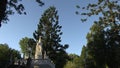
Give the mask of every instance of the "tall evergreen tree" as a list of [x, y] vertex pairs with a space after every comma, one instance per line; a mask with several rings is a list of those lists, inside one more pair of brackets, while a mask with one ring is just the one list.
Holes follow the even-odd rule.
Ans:
[[62, 26], [60, 26], [58, 21], [59, 17], [57, 14], [57, 11], [55, 7], [51, 7], [47, 9], [43, 14], [38, 25], [38, 26], [37, 30], [33, 33], [33, 35], [36, 40], [36, 42], [39, 38], [39, 36], [42, 36], [43, 50], [44, 53], [46, 50], [46, 53], [55, 64], [56, 66], [56, 68], [63, 68], [63, 67], [65, 64], [68, 57], [67, 53], [66, 52], [67, 47], [68, 49], [68, 45], [64, 45], [60, 44], [61, 40], [61, 37], [60, 37], [62, 34], [61, 30]]

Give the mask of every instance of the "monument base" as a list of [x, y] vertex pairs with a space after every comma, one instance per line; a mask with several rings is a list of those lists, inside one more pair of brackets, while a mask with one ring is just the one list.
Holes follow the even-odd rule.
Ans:
[[52, 63], [50, 59], [35, 59], [32, 64], [34, 68], [55, 68], [55, 66], [53, 62]]
[[53, 68], [51, 66], [44, 64], [38, 66], [34, 66], [34, 68]]

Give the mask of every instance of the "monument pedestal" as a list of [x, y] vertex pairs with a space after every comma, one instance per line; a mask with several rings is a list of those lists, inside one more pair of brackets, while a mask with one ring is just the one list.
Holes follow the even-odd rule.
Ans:
[[33, 67], [36, 68], [55, 68], [55, 66], [53, 62], [52, 63], [50, 59], [35, 59], [33, 62]]

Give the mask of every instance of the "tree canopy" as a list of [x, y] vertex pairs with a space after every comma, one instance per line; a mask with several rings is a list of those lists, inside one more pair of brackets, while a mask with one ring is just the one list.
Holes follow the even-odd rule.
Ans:
[[69, 54], [70, 59], [69, 59], [64, 67], [65, 68], [80, 68], [80, 56], [79, 56], [75, 54]]
[[[120, 67], [119, 64], [119, 59], [116, 57], [119, 57], [119, 49], [118, 51], [119, 47], [120, 41], [118, 41], [120, 36], [120, 9], [119, 0], [96, 0], [98, 1], [94, 3], [90, 3], [86, 6], [82, 7], [77, 5], [76, 7], [82, 10], [87, 10], [84, 12], [80, 12], [81, 15], [82, 15], [86, 18], [80, 20], [83, 22], [85, 22], [89, 19], [87, 18], [91, 18], [91, 16], [95, 16], [95, 15], [99, 17], [99, 20], [98, 21], [94, 20], [94, 24], [93, 25], [90, 29], [90, 32], [88, 33], [86, 39], [87, 37], [87, 43], [86, 47], [87, 49], [86, 53], [87, 55], [85, 65], [86, 63], [87, 67], [91, 66], [91, 65], [93, 66], [89, 68], [107, 68], [105, 67], [112, 68], [118, 68]], [[91, 62], [86, 61], [88, 60], [91, 59]], [[78, 14], [80, 13], [79, 12], [75, 12]]]
[[20, 59], [21, 57], [20, 52], [14, 49], [9, 48], [7, 44], [0, 44], [0, 67], [3, 68], [4, 68], [10, 65], [11, 64], [13, 64], [16, 59]]
[[[99, 15], [99, 20], [103, 21], [102, 22], [102, 23], [107, 24], [116, 22], [120, 20], [120, 9], [119, 0], [97, 0], [97, 2], [95, 3], [89, 3], [87, 6], [81, 7], [79, 5], [75, 6], [80, 9], [87, 10], [86, 12], [80, 12], [80, 15], [82, 15], [86, 17], [86, 18], [83, 19], [83, 18], [80, 20], [84, 22], [87, 21], [88, 18], [94, 15]], [[78, 10], [76, 13], [79, 14]]]
[[24, 55], [24, 59], [26, 55], [27, 58], [29, 54], [29, 48], [31, 48], [31, 57], [35, 58], [34, 57], [35, 51], [36, 43], [34, 39], [26, 37], [25, 37], [21, 39], [19, 43], [20, 45], [21, 50]]
[[64, 45], [60, 44], [61, 40], [61, 37], [60, 37], [62, 34], [61, 30], [62, 26], [59, 25], [59, 20], [58, 22], [59, 16], [58, 17], [57, 13], [58, 12], [55, 7], [49, 7], [43, 14], [41, 18], [40, 19], [37, 29], [33, 34], [34, 37], [36, 41], [39, 39], [39, 35], [40, 36], [42, 37], [43, 49], [43, 53], [47, 52], [46, 53], [55, 64], [56, 66], [56, 68], [63, 68], [63, 67], [66, 62], [66, 61], [68, 58], [66, 51], [66, 50], [68, 47], [68, 45]]

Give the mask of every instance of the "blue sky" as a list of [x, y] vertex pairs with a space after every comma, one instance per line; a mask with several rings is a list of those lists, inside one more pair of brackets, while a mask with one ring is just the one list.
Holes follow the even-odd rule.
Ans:
[[89, 0], [44, 0], [45, 4], [45, 6], [41, 7], [39, 7], [37, 3], [33, 0], [24, 0], [23, 3], [24, 3], [27, 14], [28, 15], [20, 15], [16, 14], [11, 16], [9, 16], [10, 22], [9, 20], [7, 24], [3, 24], [1, 28], [0, 29], [0, 43], [3, 43], [1, 44], [7, 43], [10, 47], [15, 49], [20, 50], [19, 41], [21, 39], [25, 37], [29, 37], [32, 38], [33, 36], [33, 32], [37, 29], [37, 25], [42, 14], [49, 6], [55, 6], [58, 11], [59, 19], [59, 23], [62, 27], [62, 29], [63, 35], [61, 36], [62, 42], [60, 43], [65, 44], [69, 44], [69, 48], [67, 50], [68, 53], [74, 53], [80, 55], [81, 51], [83, 45], [86, 45], [87, 41], [86, 40], [86, 36], [89, 31], [90, 26], [93, 24], [93, 20], [94, 18], [89, 19], [89, 21], [82, 23], [80, 20], [81, 16], [75, 14], [76, 9], [77, 10], [75, 6], [78, 4], [83, 6], [91, 0], [87, 1]]

